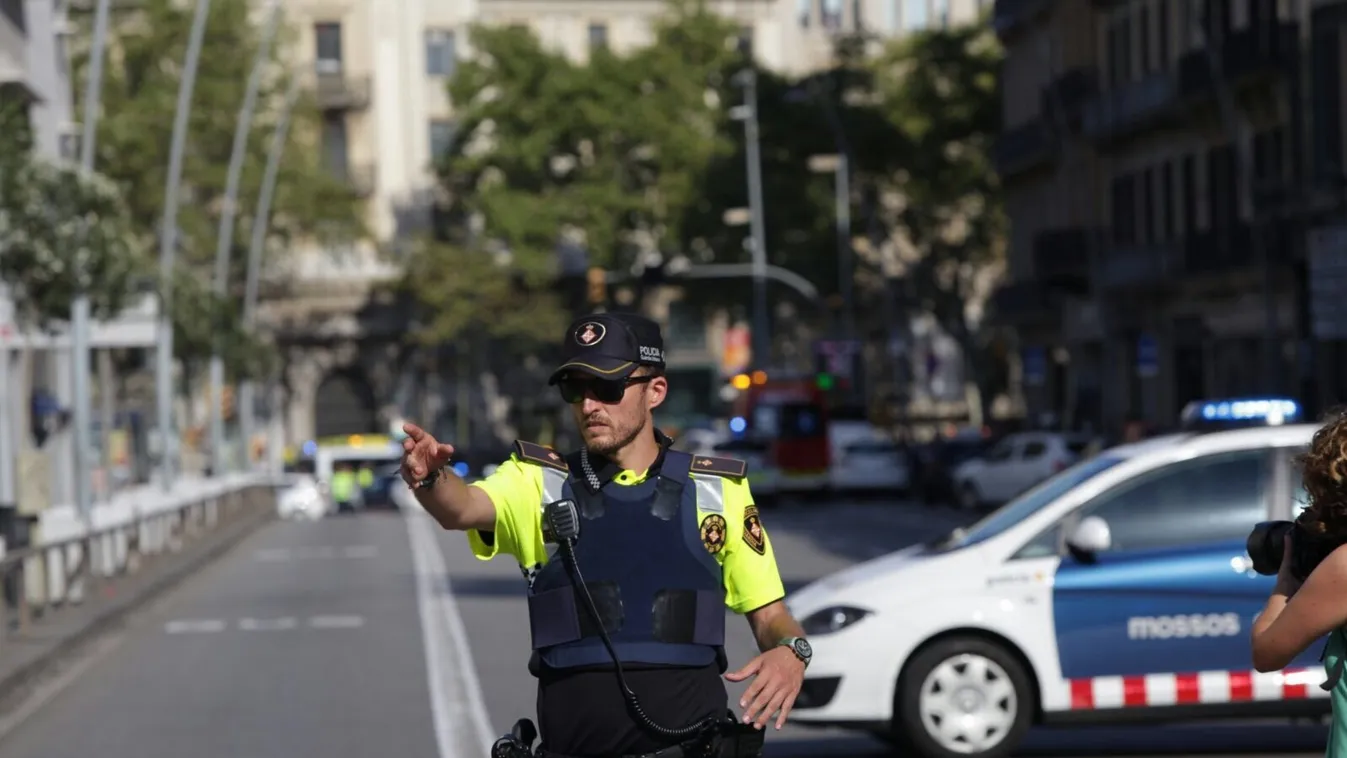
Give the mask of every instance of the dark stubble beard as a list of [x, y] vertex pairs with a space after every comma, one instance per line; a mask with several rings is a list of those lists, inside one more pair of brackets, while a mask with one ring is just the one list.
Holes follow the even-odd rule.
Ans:
[[646, 428], [646, 422], [644, 419], [612, 442], [601, 445], [591, 445], [589, 448], [591, 452], [602, 456], [609, 457], [616, 452], [632, 443]]

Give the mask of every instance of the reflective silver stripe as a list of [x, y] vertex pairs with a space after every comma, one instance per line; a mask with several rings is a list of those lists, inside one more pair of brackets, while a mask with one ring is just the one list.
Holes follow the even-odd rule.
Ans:
[[696, 486], [697, 508], [702, 511], [707, 513], [724, 514], [723, 482], [719, 476], [700, 477], [693, 475], [692, 478]]
[[564, 494], [563, 487], [568, 478], [568, 473], [549, 467], [543, 467], [543, 505], [563, 500]]

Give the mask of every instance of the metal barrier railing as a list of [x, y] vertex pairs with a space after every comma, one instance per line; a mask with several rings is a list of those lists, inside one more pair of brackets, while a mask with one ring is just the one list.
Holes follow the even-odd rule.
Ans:
[[179, 505], [141, 514], [122, 523], [61, 540], [8, 551], [0, 559], [0, 638], [29, 631], [34, 622], [81, 603], [93, 593], [104, 591], [121, 580], [141, 573], [165, 557], [175, 555], [213, 531], [256, 518], [259, 522], [275, 515], [275, 487], [270, 484], [249, 483], [236, 488], [186, 499]]

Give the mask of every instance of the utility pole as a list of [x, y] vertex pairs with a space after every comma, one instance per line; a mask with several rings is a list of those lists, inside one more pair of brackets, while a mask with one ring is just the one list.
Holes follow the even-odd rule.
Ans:
[[[286, 142], [291, 114], [300, 93], [301, 80], [298, 74], [293, 73], [268, 153], [267, 162], [254, 216], [248, 258], [243, 309], [243, 327], [249, 334], [254, 330], [255, 324], [261, 266], [273, 195]], [[241, 382], [238, 403], [241, 435], [248, 446], [254, 433], [255, 386], [251, 379]], [[269, 400], [273, 415], [279, 412], [278, 394], [273, 387]], [[273, 463], [276, 459], [275, 438], [269, 440], [268, 446]]]
[[[239, 187], [251, 124], [263, 72], [269, 60], [271, 46], [281, 14], [281, 6], [277, 0], [271, 0], [268, 18], [247, 83], [243, 102], [238, 115], [227, 175], [225, 194], [217, 242], [213, 286], [218, 302], [224, 303], [228, 293], [230, 254], [233, 242]], [[209, 367], [211, 410], [211, 435], [213, 470], [217, 476], [224, 473], [226, 467], [223, 401], [224, 367], [218, 328]]]
[[170, 148], [170, 161], [165, 190], [165, 200], [160, 242], [160, 305], [156, 359], [156, 386], [161, 464], [161, 487], [166, 490], [172, 487], [175, 470], [172, 458], [173, 446], [172, 402], [173, 398], [173, 333], [172, 310], [173, 279], [178, 241], [177, 215], [179, 203], [178, 199], [186, 135], [195, 81], [211, 0], [197, 0], [179, 89]]
[[[77, 509], [87, 520], [92, 508], [91, 456], [92, 408], [90, 393], [91, 307], [88, 292], [81, 285], [72, 302], [70, 318], [73, 386], [74, 488]], [[96, 150], [96, 131], [111, 0], [97, 0], [89, 63], [89, 72], [83, 100], [83, 124], [80, 157], [81, 172], [86, 176], [93, 173]], [[76, 282], [82, 281], [83, 272], [76, 272]], [[105, 435], [111, 430], [103, 429]]]
[[767, 367], [771, 361], [770, 317], [767, 296], [767, 262], [762, 187], [757, 104], [757, 70], [751, 65], [735, 75], [735, 82], [744, 88], [744, 104], [731, 110], [731, 116], [744, 122], [746, 145], [747, 173], [751, 220], [751, 234], [753, 277], [753, 301], [752, 348], [754, 364], [761, 368]]

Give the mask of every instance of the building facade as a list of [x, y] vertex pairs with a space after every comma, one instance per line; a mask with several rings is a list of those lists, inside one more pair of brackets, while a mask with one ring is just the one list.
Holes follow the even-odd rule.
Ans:
[[1309, 230], [1325, 223], [1342, 207], [1337, 198], [1315, 198], [1315, 170], [1341, 177], [1341, 146], [1340, 3], [1263, 0], [1001, 0], [993, 21], [1005, 46], [1003, 132], [995, 153], [1011, 224], [1009, 283], [997, 295], [997, 311], [1019, 335], [1024, 394], [1031, 416], [1050, 414], [1068, 425], [1114, 430], [1129, 416], [1159, 428], [1172, 427], [1186, 402], [1203, 397], [1278, 393], [1318, 404], [1329, 390], [1313, 368], [1325, 351], [1310, 334], [1304, 248]]

